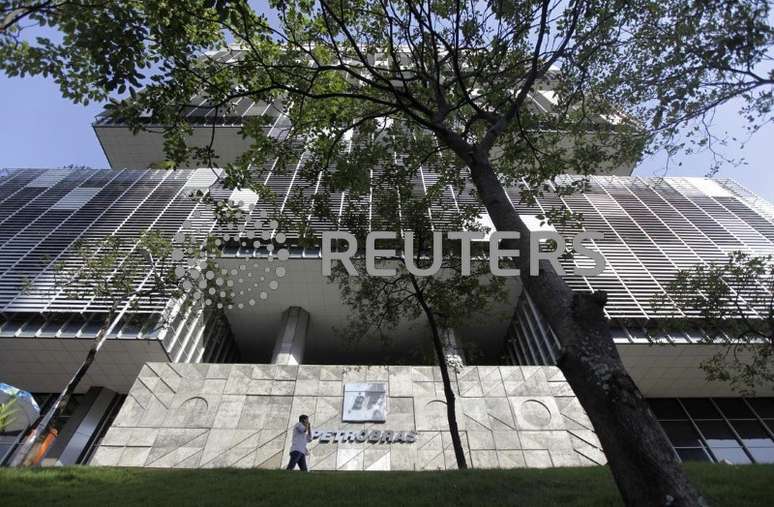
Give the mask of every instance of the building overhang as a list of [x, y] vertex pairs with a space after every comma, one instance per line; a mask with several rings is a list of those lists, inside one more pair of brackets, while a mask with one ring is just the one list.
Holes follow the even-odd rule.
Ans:
[[[30, 392], [53, 393], [62, 391], [82, 364], [94, 340], [70, 337], [52, 338], [20, 337], [0, 337], [0, 371], [4, 382]], [[116, 392], [126, 393], [134, 382], [143, 364], [149, 361], [168, 361], [169, 359], [160, 340], [127, 339], [114, 338], [107, 340], [75, 392], [82, 393], [94, 386], [106, 387]]]
[[[725, 346], [695, 343], [677, 344], [638, 344], [617, 342], [617, 349], [628, 372], [644, 395], [649, 398], [668, 397], [710, 397], [739, 396], [739, 392], [734, 390], [729, 382], [713, 381], [708, 380], [706, 371], [702, 368], [702, 364], [716, 354], [725, 350]], [[756, 390], [756, 396], [774, 396], [774, 385], [761, 385]]]
[[[411, 360], [418, 347], [431, 343], [430, 330], [424, 315], [393, 330], [385, 330], [390, 341], [369, 338], [353, 341], [346, 337], [345, 329], [352, 311], [343, 300], [339, 287], [322, 274], [322, 261], [318, 258], [292, 258], [282, 263], [285, 275], [281, 277], [267, 278], [262, 281], [244, 275], [244, 282], [235, 284], [232, 306], [225, 313], [244, 361], [268, 362], [281, 325], [283, 311], [292, 306], [301, 307], [310, 314], [304, 362], [318, 364], [375, 364]], [[515, 279], [510, 283], [508, 296], [502, 301], [492, 303], [489, 308], [468, 325], [454, 330], [463, 343], [475, 343], [482, 353], [483, 364], [494, 364], [503, 353], [504, 337], [512, 315], [513, 302], [518, 295], [520, 285]], [[246, 271], [259, 273], [273, 264], [265, 259], [231, 257], [218, 259], [218, 265], [230, 272], [242, 273], [241, 265], [253, 263]], [[271, 288], [270, 281], [276, 281], [276, 289]]]

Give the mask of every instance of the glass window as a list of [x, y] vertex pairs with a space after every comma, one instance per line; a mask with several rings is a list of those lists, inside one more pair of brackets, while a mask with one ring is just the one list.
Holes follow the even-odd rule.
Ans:
[[69, 319], [67, 323], [63, 326], [62, 331], [63, 334], [72, 335], [76, 334], [82, 327], [84, 323], [84, 318], [80, 315], [75, 315]]
[[33, 397], [37, 403], [40, 409], [41, 413], [45, 412], [49, 409], [51, 404], [55, 398], [55, 395], [50, 393], [32, 393]]
[[739, 435], [745, 445], [749, 447], [774, 447], [774, 442], [769, 436], [764, 427], [756, 421], [733, 421], [732, 424], [734, 428]]
[[116, 327], [121, 337], [137, 337], [144, 323], [147, 318], [147, 314], [131, 314], [131, 315], [123, 317]]
[[728, 426], [724, 421], [696, 421], [697, 426], [704, 436], [707, 443], [711, 448], [720, 447], [740, 447], [740, 444]]
[[45, 318], [41, 315], [35, 314], [29, 318], [24, 324], [20, 336], [34, 336], [41, 327], [45, 324]]
[[749, 448], [749, 451], [756, 463], [774, 463], [774, 447], [765, 447], [757, 448]]
[[675, 450], [682, 461], [711, 461], [711, 458], [703, 448], [679, 448]]
[[761, 418], [774, 418], [774, 398], [752, 398], [747, 400], [748, 402], [753, 408]]
[[70, 315], [69, 313], [57, 313], [50, 316], [45, 324], [41, 330], [42, 333], [51, 334], [56, 334], [60, 329], [66, 322]]
[[653, 411], [658, 419], [687, 419], [687, 416], [679, 404], [676, 399], [668, 398], [658, 398], [654, 399], [650, 399], [649, 403]]
[[774, 397], [745, 399], [741, 398], [661, 398], [648, 400], [672, 444], [676, 453], [682, 461], [713, 461], [737, 464], [752, 463], [774, 463]]
[[715, 455], [716, 460], [720, 462], [729, 462], [733, 464], [747, 464], [751, 463], [749, 458], [741, 448], [714, 448], [710, 451]]
[[662, 425], [670, 440], [675, 447], [701, 447], [702, 445], [699, 436], [690, 422], [686, 421], [663, 421]]
[[754, 415], [743, 400], [739, 398], [718, 398], [714, 400], [727, 419], [754, 419]]
[[141, 331], [143, 338], [154, 338], [158, 336], [163, 327], [161, 320], [161, 315], [157, 314], [150, 314], [145, 321], [143, 328]]
[[691, 398], [687, 399], [681, 399], [681, 401], [692, 418], [699, 419], [721, 419], [721, 416], [712, 404], [709, 399], [703, 398]]
[[14, 335], [26, 322], [26, 316], [17, 314], [13, 314], [9, 316], [6, 315], [4, 316], [6, 320], [2, 325], [0, 329], [3, 335]]
[[90, 319], [83, 327], [81, 331], [82, 335], [96, 336], [97, 332], [103, 327], [106, 316], [102, 314], [94, 314]]
[[83, 396], [77, 394], [72, 396], [67, 405], [61, 412], [60, 417], [63, 418], [67, 418], [73, 415], [73, 414], [77, 409], [80, 404], [81, 400]]
[[19, 437], [20, 431], [14, 432], [5, 432], [0, 435], [0, 462], [2, 462], [6, 456], [6, 455], [13, 447]]

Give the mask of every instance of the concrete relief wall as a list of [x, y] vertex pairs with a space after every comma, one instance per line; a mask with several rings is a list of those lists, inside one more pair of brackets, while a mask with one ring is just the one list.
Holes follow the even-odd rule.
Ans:
[[[280, 468], [287, 464], [291, 429], [301, 413], [309, 415], [314, 429], [347, 432], [375, 431], [416, 432], [416, 442], [360, 442], [342, 435], [339, 442], [314, 440], [310, 445], [309, 468], [328, 470], [416, 470], [457, 468], [449, 432], [440, 373], [438, 367], [386, 366], [311, 366], [149, 363], [144, 366], [122, 408], [92, 460], [91, 465], [163, 467], [239, 467]], [[604, 464], [606, 460], [588, 418], [558, 368], [534, 366], [468, 366], [453, 375], [459, 426], [469, 465], [480, 468], [575, 466]], [[370, 382], [386, 384], [387, 410], [385, 423], [344, 423], [342, 417], [345, 384]]]

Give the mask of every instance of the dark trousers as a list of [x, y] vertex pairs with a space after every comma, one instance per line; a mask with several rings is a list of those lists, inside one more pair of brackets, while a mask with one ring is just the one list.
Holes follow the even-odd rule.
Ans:
[[291, 470], [295, 468], [297, 463], [301, 471], [307, 471], [307, 468], [305, 454], [299, 451], [291, 451], [290, 454], [290, 460], [286, 468], [287, 470]]

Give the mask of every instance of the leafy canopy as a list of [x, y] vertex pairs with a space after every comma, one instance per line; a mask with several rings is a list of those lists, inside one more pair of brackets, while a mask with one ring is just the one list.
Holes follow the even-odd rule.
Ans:
[[[46, 75], [56, 80], [65, 96], [80, 102], [112, 99], [109, 111], [135, 129], [161, 129], [165, 136], [168, 165], [227, 165], [226, 184], [265, 193], [261, 183], [266, 170], [280, 171], [303, 154], [310, 182], [322, 173], [320, 200], [338, 188], [361, 193], [375, 165], [393, 173], [428, 167], [442, 175], [438, 183], [462, 187], [469, 168], [489, 164], [505, 185], [525, 180], [522, 197], [528, 201], [545, 190], [544, 182], [564, 172], [586, 174], [633, 164], [652, 133], [660, 134], [652, 148], [686, 149], [685, 140], [675, 141], [676, 131], [734, 97], [742, 97], [753, 129], [771, 118], [772, 91], [771, 48], [773, 38], [768, 3], [760, 0], [584, 1], [461, 1], [406, 2], [351, 0], [272, 0], [259, 13], [245, 0], [59, 2], [8, 0], [0, 2], [0, 67], [9, 75]], [[242, 98], [276, 104], [291, 120], [279, 135], [268, 128], [276, 119], [267, 115], [252, 117], [241, 127], [252, 146], [233, 163], [220, 162], [211, 145], [194, 147], [185, 144], [194, 123], [215, 123]], [[205, 96], [217, 110], [209, 119], [187, 119], [195, 98]], [[694, 127], [698, 146], [712, 144], [712, 135], [701, 120]], [[582, 189], [582, 184], [558, 184], [556, 190], [563, 194]]]
[[[330, 280], [339, 286], [344, 301], [352, 310], [345, 325], [339, 330], [352, 344], [364, 340], [380, 340], [389, 352], [393, 333], [404, 331], [399, 326], [421, 322], [418, 332], [426, 331], [427, 324], [441, 335], [448, 329], [456, 329], [487, 318], [497, 311], [492, 303], [504, 300], [508, 290], [506, 278], [493, 276], [490, 270], [485, 249], [473, 243], [470, 253], [470, 271], [464, 270], [459, 240], [449, 240], [447, 233], [462, 230], [488, 232], [475, 221], [476, 213], [451, 212], [442, 217], [436, 216], [435, 226], [431, 221], [426, 209], [433, 197], [411, 196], [412, 188], [408, 185], [402, 185], [399, 192], [385, 192], [386, 198], [379, 201], [373, 215], [379, 217], [375, 229], [395, 233], [395, 241], [383, 240], [376, 246], [395, 250], [395, 257], [376, 259], [376, 269], [395, 269], [393, 276], [367, 276], [365, 262], [362, 256], [354, 259], [353, 263], [360, 276], [351, 276], [341, 263], [334, 264]], [[409, 230], [413, 233], [413, 251], [407, 251], [401, 232]], [[411, 273], [407, 266], [409, 262], [418, 269], [428, 271], [432, 267], [433, 274], [422, 276]], [[502, 318], [503, 322], [511, 317], [512, 310], [509, 306]], [[361, 245], [366, 231], [360, 231], [356, 234]], [[466, 343], [467, 354], [472, 357], [472, 347]], [[347, 224], [348, 229], [357, 231], [356, 227]], [[352, 219], [357, 215], [349, 214], [346, 219]], [[435, 235], [441, 234], [440, 240], [436, 241]]]
[[694, 328], [707, 344], [719, 344], [718, 351], [701, 364], [709, 379], [729, 382], [732, 387], [743, 392], [753, 392], [756, 388], [769, 385], [774, 381], [774, 260], [771, 255], [757, 256], [742, 252], [733, 252], [725, 263], [715, 263], [679, 271], [664, 293], [657, 298], [659, 304], [669, 318], [666, 331], [681, 331]]

